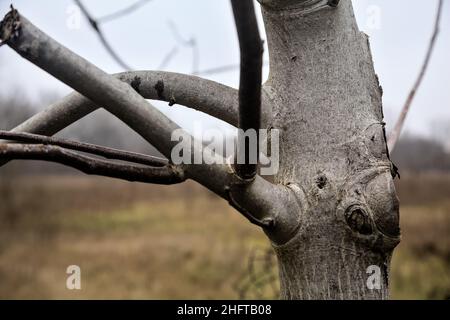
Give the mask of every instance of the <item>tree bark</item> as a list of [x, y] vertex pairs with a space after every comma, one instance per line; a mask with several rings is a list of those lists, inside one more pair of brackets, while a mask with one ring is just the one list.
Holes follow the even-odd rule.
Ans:
[[[397, 170], [390, 160], [386, 143], [381, 99], [382, 91], [374, 70], [367, 36], [358, 30], [350, 0], [260, 0], [270, 52], [270, 75], [262, 90], [262, 128], [277, 128], [280, 133], [280, 170], [270, 183], [257, 174], [252, 180], [241, 179], [229, 164], [201, 165], [183, 165], [183, 179], [193, 179], [225, 199], [253, 223], [263, 228], [272, 243], [278, 258], [281, 284], [281, 299], [387, 299], [389, 292], [389, 265], [393, 249], [400, 242], [399, 205], [393, 182]], [[164, 73], [129, 74], [119, 79], [130, 82], [130, 86], [107, 74], [50, 38], [13, 10], [0, 25], [0, 38], [24, 57], [77, 90], [87, 99], [75, 93], [20, 126], [15, 130], [52, 134], [101, 106], [111, 112], [152, 143], [168, 158], [174, 142], [168, 140], [176, 125], [153, 108], [137, 94], [174, 103], [180, 102], [221, 118], [231, 123], [238, 123], [244, 115], [237, 111], [237, 91], [194, 77], [188, 86], [181, 83], [183, 76]], [[196, 93], [206, 88], [207, 99], [187, 93], [191, 87]], [[93, 167], [89, 161], [77, 161], [78, 166], [91, 172]], [[72, 154], [61, 155], [59, 149], [53, 153], [67, 162], [73, 162]], [[162, 92], [162, 77], [165, 82], [169, 97]], [[20, 150], [13, 151], [21, 157], [29, 156]], [[254, 122], [248, 127], [256, 127], [259, 120]], [[33, 156], [41, 157], [37, 151]]]
[[[280, 172], [274, 177], [276, 183], [290, 186], [295, 191], [302, 206], [301, 212], [297, 212], [300, 221], [296, 234], [286, 242], [273, 244], [279, 263], [282, 299], [388, 299], [389, 264], [392, 251], [399, 241], [398, 202], [393, 182], [393, 166], [389, 158], [385, 138], [380, 87], [374, 70], [367, 36], [358, 30], [350, 0], [343, 0], [339, 3], [327, 1], [261, 0], [270, 54], [270, 76], [263, 88], [271, 100], [272, 116], [269, 126], [280, 130]], [[377, 266], [381, 272], [381, 289], [371, 289], [367, 285], [369, 266]]]

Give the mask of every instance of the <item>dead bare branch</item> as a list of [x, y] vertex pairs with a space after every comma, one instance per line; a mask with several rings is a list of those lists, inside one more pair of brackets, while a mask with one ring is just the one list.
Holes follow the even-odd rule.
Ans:
[[158, 67], [158, 70], [164, 70], [169, 64], [175, 56], [178, 53], [179, 49], [177, 45], [176, 45], [166, 54]]
[[0, 130], [0, 139], [5, 139], [22, 143], [50, 145], [62, 147], [67, 149], [79, 151], [92, 154], [97, 156], [101, 156], [110, 159], [125, 161], [148, 166], [162, 167], [168, 165], [168, 160], [160, 158], [137, 153], [119, 150], [96, 145], [52, 137], [20, 132], [12, 132]]
[[139, 0], [129, 6], [117, 11], [99, 18], [97, 20], [98, 23], [105, 23], [120, 18], [133, 12], [137, 10], [148, 3], [153, 0]]
[[120, 57], [115, 51], [109, 43], [103, 33], [99, 25], [98, 21], [94, 19], [87, 9], [80, 0], [74, 0], [88, 21], [93, 30], [97, 33], [98, 36], [100, 41], [104, 47], [111, 56], [120, 66], [126, 70], [132, 70], [132, 68], [120, 58]]
[[[222, 73], [231, 72], [239, 69], [241, 65], [237, 64], [231, 64], [229, 65], [225, 65], [211, 68], [197, 71], [198, 72], [193, 73], [193, 75], [202, 75], [200, 76], [212, 75]], [[263, 66], [265, 66], [269, 65], [269, 61], [263, 61]]]
[[442, 14], [443, 0], [439, 0], [437, 10], [432, 36], [430, 40], [427, 52], [418, 76], [409, 94], [401, 111], [398, 119], [393, 129], [389, 135], [387, 145], [388, 143], [388, 149], [391, 153], [393, 151], [398, 140], [405, 122], [406, 117], [409, 111], [414, 98], [421, 84], [428, 67], [439, 32], [440, 19]]
[[199, 56], [199, 51], [197, 41], [197, 39], [193, 36], [188, 39], [185, 39], [181, 34], [176, 24], [171, 20], [169, 20], [168, 24], [177, 43], [181, 46], [189, 47], [191, 49], [192, 53], [192, 74], [197, 74], [200, 57]]
[[118, 163], [111, 161], [86, 156], [57, 146], [51, 145], [33, 144], [29, 145], [25, 144], [0, 144], [0, 159], [13, 160], [13, 159], [40, 160], [59, 163], [79, 170], [87, 174], [105, 176], [130, 181], [161, 184], [173, 184], [182, 182], [185, 180], [181, 171], [170, 165], [162, 167], [149, 167]]
[[217, 67], [215, 67], [203, 70], [198, 71], [193, 75], [211, 75], [221, 73], [229, 72], [238, 70], [240, 67], [240, 65], [238, 64], [232, 64], [228, 65], [225, 65]]
[[[241, 56], [240, 67], [239, 108], [239, 120], [238, 127], [244, 131], [251, 129], [256, 130], [257, 136], [260, 127], [261, 117], [261, 94], [262, 72], [262, 65], [263, 45], [260, 36], [254, 8], [252, 0], [231, 0], [234, 17], [238, 35]], [[242, 178], [249, 181], [255, 177], [257, 170], [257, 164], [250, 163], [249, 145], [245, 141], [245, 137], [240, 129], [238, 139], [244, 143], [238, 143], [246, 150], [240, 150], [241, 154], [245, 154], [245, 163], [235, 165], [236, 173]], [[257, 155], [260, 153], [258, 149]]]

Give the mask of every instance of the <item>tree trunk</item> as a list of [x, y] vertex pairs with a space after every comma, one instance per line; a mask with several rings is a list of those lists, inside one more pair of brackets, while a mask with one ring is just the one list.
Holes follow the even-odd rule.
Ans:
[[[193, 179], [227, 200], [252, 222], [262, 227], [272, 242], [278, 258], [281, 284], [281, 298], [288, 299], [388, 299], [390, 258], [393, 250], [400, 240], [398, 202], [393, 182], [396, 171], [390, 160], [386, 144], [381, 99], [382, 91], [374, 70], [367, 36], [358, 31], [350, 0], [259, 0], [262, 8], [270, 52], [270, 75], [262, 90], [262, 111], [263, 127], [279, 129], [280, 171], [273, 177], [275, 185], [254, 174], [254, 166], [238, 177], [232, 166], [213, 161], [219, 156], [212, 154], [207, 162], [215, 165], [166, 165], [148, 175], [161, 183]], [[259, 106], [260, 62], [254, 63], [253, 59], [260, 60], [259, 36], [248, 36], [257, 29], [252, 1], [233, 0], [232, 4], [242, 51], [240, 94], [230, 88], [197, 78], [166, 73], [144, 72], [125, 75], [121, 80], [131, 80], [131, 86], [106, 73], [53, 40], [13, 9], [0, 24], [0, 38], [25, 58], [50, 73], [82, 94], [73, 94], [39, 114], [14, 130], [51, 135], [101, 106], [124, 121], [169, 159], [175, 142], [167, 139], [179, 127], [160, 112], [148, 104], [144, 97], [164, 100], [172, 104], [178, 101], [223, 119], [244, 128], [259, 128]], [[16, 157], [64, 162], [48, 152], [35, 152], [35, 147], [6, 144], [0, 157], [4, 161]], [[117, 177], [125, 168], [116, 166], [108, 172], [103, 171], [105, 164], [97, 161], [90, 165], [94, 173]], [[163, 172], [167, 180], [156, 174]]]
[[[382, 91], [374, 70], [367, 36], [358, 30], [350, 0], [335, 1], [317, 0], [260, 0], [268, 39], [270, 58], [270, 76], [264, 87], [264, 93], [270, 100], [271, 110], [264, 111], [272, 115], [267, 126], [280, 129], [280, 171], [275, 177], [275, 182], [290, 187], [298, 197], [302, 210], [291, 214], [298, 215], [299, 224], [294, 236], [282, 243], [273, 243], [278, 258], [281, 284], [281, 299], [388, 299], [390, 257], [400, 238], [398, 203], [393, 182], [395, 168], [389, 159], [385, 136], [381, 97]], [[378, 275], [376, 270], [380, 271], [380, 284], [369, 277]]]

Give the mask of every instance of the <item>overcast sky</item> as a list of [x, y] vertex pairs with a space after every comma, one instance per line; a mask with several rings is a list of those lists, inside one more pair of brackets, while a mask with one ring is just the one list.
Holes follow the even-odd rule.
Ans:
[[[181, 36], [185, 38], [195, 37], [199, 47], [199, 70], [237, 64], [239, 60], [238, 46], [229, 0], [153, 0], [138, 10], [124, 17], [102, 25], [105, 35], [122, 58], [134, 69], [158, 69], [166, 54], [177, 45], [177, 38], [171, 30], [170, 23], [175, 24]], [[360, 29], [369, 34], [377, 73], [384, 90], [384, 107], [389, 129], [396, 117], [419, 71], [431, 34], [438, 0], [352, 0]], [[108, 72], [118, 72], [123, 71], [104, 49], [85, 20], [77, 18], [77, 11], [72, 0], [15, 0], [12, 4], [35, 24], [58, 41]], [[421, 88], [416, 97], [406, 123], [406, 131], [427, 135], [431, 134], [433, 121], [450, 122], [450, 5], [449, 0], [445, 0], [441, 30], [429, 68]], [[2, 46], [0, 50], [0, 96], [20, 93], [34, 101], [40, 101], [43, 94], [55, 93], [62, 95], [71, 92], [69, 88], [20, 57], [7, 46]], [[137, 0], [83, 0], [94, 17], [100, 17], [132, 4]], [[165, 70], [188, 73], [193, 72], [192, 51], [188, 46], [180, 48]], [[190, 127], [194, 119], [203, 118], [198, 112], [189, 111], [182, 107], [168, 108], [159, 106], [166, 114], [185, 127]], [[238, 83], [238, 70], [205, 76], [235, 87]], [[12, 1], [0, 0], [0, 16], [4, 15]]]

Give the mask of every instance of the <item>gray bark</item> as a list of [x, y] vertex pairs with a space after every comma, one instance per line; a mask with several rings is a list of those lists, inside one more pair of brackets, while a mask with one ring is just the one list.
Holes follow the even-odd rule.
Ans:
[[[300, 212], [300, 224], [296, 235], [284, 244], [273, 244], [279, 260], [282, 299], [382, 299], [388, 297], [389, 263], [391, 252], [399, 240], [398, 213], [398, 203], [393, 183], [392, 171], [385, 140], [380, 87], [374, 70], [367, 36], [358, 31], [350, 0], [342, 0], [336, 8], [328, 5], [326, 1], [268, 1], [268, 5], [262, 5], [270, 53], [270, 76], [264, 88], [272, 101], [272, 113], [271, 126], [282, 130], [280, 146], [280, 171], [275, 178], [276, 184], [294, 185], [304, 209]], [[371, 264], [380, 267], [383, 281], [381, 290], [369, 290], [365, 283], [368, 277], [366, 270]]]
[[[237, 125], [238, 93], [235, 89], [212, 81], [193, 76], [161, 71], [135, 71], [119, 73], [113, 76], [131, 85], [140, 95], [147, 99], [166, 101], [171, 105], [178, 104], [206, 113], [233, 125]], [[99, 108], [94, 102], [75, 92], [55, 103], [14, 129], [17, 132], [24, 131], [38, 134], [53, 135], [73, 123]]]
[[0, 145], [0, 157], [6, 159], [41, 160], [56, 162], [72, 167], [81, 171], [86, 174], [92, 174], [117, 178], [133, 182], [139, 182], [169, 185], [179, 183], [184, 181], [183, 172], [174, 166], [168, 165], [161, 167], [137, 166], [128, 164], [113, 162], [80, 154], [54, 145], [32, 144], [29, 145], [8, 143]]
[[[268, 81], [263, 85], [262, 126], [280, 129], [280, 168], [272, 184], [258, 175], [251, 181], [242, 180], [229, 165], [202, 165], [182, 166], [183, 178], [193, 179], [224, 198], [252, 222], [262, 227], [272, 243], [278, 258], [281, 284], [281, 297], [287, 299], [388, 299], [390, 257], [400, 238], [398, 204], [393, 181], [395, 168], [390, 161], [385, 138], [380, 87], [374, 70], [367, 36], [358, 31], [350, 0], [335, 1], [319, 0], [261, 0], [270, 53], [270, 73]], [[168, 157], [171, 149], [170, 133], [176, 126], [137, 95], [170, 101], [172, 95], [161, 95], [154, 82], [159, 77], [151, 78], [149, 89], [131, 90], [130, 86], [104, 73], [51, 39], [20, 16], [21, 33], [15, 34], [10, 27], [11, 15], [0, 30], [1, 38], [22, 56], [71, 86], [88, 99], [74, 94], [15, 130], [51, 135], [100, 106], [119, 117]], [[233, 124], [237, 124], [238, 94], [231, 89], [213, 89], [206, 100], [199, 87], [200, 81], [189, 84], [191, 95], [184, 93], [186, 98], [175, 97], [176, 102], [192, 106], [200, 98], [203, 111], [213, 114]], [[381, 272], [381, 288], [368, 288], [366, 270], [375, 265]], [[183, 89], [187, 87], [172, 79], [165, 82]]]
[[[51, 74], [73, 88], [96, 104], [103, 107], [128, 125], [168, 158], [170, 158], [171, 150], [179, 142], [171, 141], [171, 133], [179, 127], [150, 104], [131, 86], [108, 74], [52, 39], [13, 9], [5, 17], [0, 26], [0, 38], [23, 57]], [[280, 241], [290, 236], [296, 224], [290, 222], [297, 217], [289, 214], [297, 204], [293, 199], [293, 193], [283, 186], [274, 185], [258, 176], [250, 181], [245, 181], [238, 177], [232, 167], [218, 155], [206, 150], [203, 154], [204, 165], [181, 164], [176, 168], [182, 172], [183, 179], [193, 179], [225, 199], [253, 223], [265, 228], [272, 238]], [[66, 103], [56, 105], [56, 110], [51, 108], [27, 124], [19, 127], [25, 127], [45, 133], [50, 126], [52, 130], [60, 130], [58, 123], [68, 124], [68, 115], [77, 117], [93, 109], [89, 106], [82, 113], [72, 112], [74, 110]], [[191, 153], [202, 153], [203, 144], [194, 142]], [[89, 105], [77, 96], [73, 96], [84, 107]], [[11, 160], [9, 154], [3, 154], [0, 160]], [[278, 201], [287, 205], [281, 207]], [[72, 111], [67, 115], [64, 110]]]

